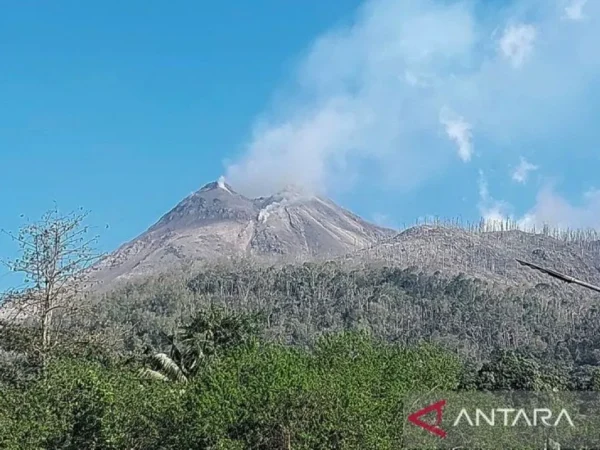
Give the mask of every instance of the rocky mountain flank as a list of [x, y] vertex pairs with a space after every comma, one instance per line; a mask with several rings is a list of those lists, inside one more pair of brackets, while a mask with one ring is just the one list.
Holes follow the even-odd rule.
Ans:
[[394, 231], [369, 223], [325, 198], [308, 194], [296, 188], [289, 188], [269, 197], [250, 199], [236, 192], [230, 185], [221, 181], [208, 184], [182, 201], [140, 236], [125, 244], [104, 259], [93, 268], [93, 278], [105, 285], [167, 271], [196, 262], [218, 260], [223, 258], [248, 256], [262, 259], [309, 260], [335, 257], [366, 248], [394, 235]]
[[[509, 287], [535, 287], [540, 290], [556, 287], [565, 288], [566, 284], [540, 272], [518, 264], [516, 258], [547, 268], [552, 269], [592, 284], [600, 285], [600, 242], [591, 237], [585, 238], [573, 238], [566, 234], [553, 236], [549, 234], [524, 232], [516, 229], [503, 231], [481, 231], [469, 230], [454, 226], [440, 226], [423, 225], [404, 230], [393, 237], [370, 248], [359, 251], [350, 258], [355, 261], [359, 260], [363, 263], [405, 267], [415, 266], [430, 273], [438, 271], [444, 276], [454, 276], [462, 273], [469, 278], [477, 278]], [[571, 286], [575, 289], [593, 294], [584, 288]]]
[[466, 275], [506, 286], [545, 289], [564, 288], [586, 290], [579, 287], [570, 287], [544, 274], [518, 264], [517, 258], [573, 276], [589, 283], [600, 285], [600, 242], [591, 235], [584, 239], [515, 230], [489, 232], [469, 230], [455, 226], [417, 226], [398, 232], [371, 224], [325, 198], [306, 194], [298, 189], [290, 188], [269, 197], [250, 199], [238, 193], [229, 185], [221, 181], [208, 184], [182, 201], [140, 236], [122, 246], [95, 266], [93, 277], [105, 287], [112, 287], [117, 283], [207, 262], [211, 263], [231, 258], [248, 257], [267, 263], [333, 259], [351, 264], [375, 264], [405, 267], [415, 266], [428, 273], [440, 272], [442, 276]]

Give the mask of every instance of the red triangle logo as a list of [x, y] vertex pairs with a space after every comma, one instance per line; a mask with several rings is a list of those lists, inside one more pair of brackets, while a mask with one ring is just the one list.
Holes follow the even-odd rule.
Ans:
[[[431, 433], [441, 438], [445, 438], [447, 434], [444, 430], [439, 427], [442, 421], [443, 409], [446, 403], [446, 400], [441, 400], [409, 415], [408, 420], [415, 425], [422, 428]], [[436, 420], [434, 425], [421, 420], [421, 417], [430, 413], [436, 410]]]

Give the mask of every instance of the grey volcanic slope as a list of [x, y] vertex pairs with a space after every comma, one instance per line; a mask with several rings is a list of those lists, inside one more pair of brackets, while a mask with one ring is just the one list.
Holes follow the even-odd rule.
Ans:
[[550, 268], [590, 283], [600, 285], [600, 246], [594, 241], [566, 242], [546, 235], [529, 233], [517, 230], [486, 232], [474, 232], [455, 227], [435, 226], [426, 225], [410, 228], [383, 242], [354, 254], [352, 258], [370, 262], [403, 267], [416, 266], [428, 272], [439, 271], [445, 275], [456, 275], [463, 273], [469, 277], [476, 277], [508, 286], [561, 286], [565, 284], [537, 271], [519, 265], [515, 258], [535, 263], [543, 267]]
[[232, 187], [222, 182], [208, 184], [186, 198], [140, 236], [124, 245], [98, 263], [93, 269], [93, 278], [105, 285], [167, 271], [198, 262], [214, 261], [222, 258], [248, 256], [267, 259], [293, 256], [297, 259], [309, 259], [335, 257], [368, 247], [395, 234], [394, 231], [376, 226], [365, 221], [327, 199], [305, 194], [299, 190], [288, 189], [270, 197], [250, 199], [234, 191]]

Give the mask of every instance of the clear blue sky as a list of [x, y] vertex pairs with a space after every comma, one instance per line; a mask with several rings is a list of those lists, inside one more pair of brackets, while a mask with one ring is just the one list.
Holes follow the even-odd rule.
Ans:
[[[274, 179], [274, 171], [283, 170], [292, 181], [316, 185], [347, 207], [370, 219], [397, 226], [427, 214], [476, 220], [480, 215], [592, 227], [600, 217], [600, 197], [594, 189], [598, 170], [597, 124], [600, 90], [594, 81], [600, 74], [598, 4], [566, 0], [558, 6], [536, 0], [514, 3], [395, 0], [280, 1], [226, 2], [97, 1], [17, 2], [5, 5], [0, 20], [0, 203], [0, 229], [17, 230], [24, 215], [36, 219], [55, 202], [64, 211], [82, 206], [91, 211], [90, 223], [99, 227], [102, 250], [108, 251], [139, 234], [190, 192], [224, 174], [244, 187]], [[0, 256], [14, 256], [15, 245], [1, 237]], [[0, 268], [0, 289], [9, 279]]]
[[[68, 210], [82, 206], [92, 211], [90, 222], [100, 227], [105, 251], [140, 233], [184, 196], [223, 173], [222, 159], [233, 154], [243, 144], [255, 115], [259, 113], [299, 52], [318, 34], [350, 15], [358, 2], [349, 0], [330, 2], [283, 2], [276, 0], [231, 3], [192, 1], [108, 1], [94, 3], [75, 1], [47, 2], [18, 2], [5, 6], [0, 17], [0, 53], [3, 61], [0, 76], [0, 227], [15, 231], [21, 223], [20, 214], [36, 218], [56, 201], [61, 209]], [[0, 238], [0, 255], [10, 253], [14, 246]]]

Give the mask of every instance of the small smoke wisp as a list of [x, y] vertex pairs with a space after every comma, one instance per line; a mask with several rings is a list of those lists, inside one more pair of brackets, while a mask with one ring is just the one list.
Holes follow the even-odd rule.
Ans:
[[516, 182], [524, 185], [527, 181], [530, 173], [539, 169], [539, 167], [529, 162], [525, 158], [521, 157], [519, 165], [515, 168], [512, 174], [512, 179]]

